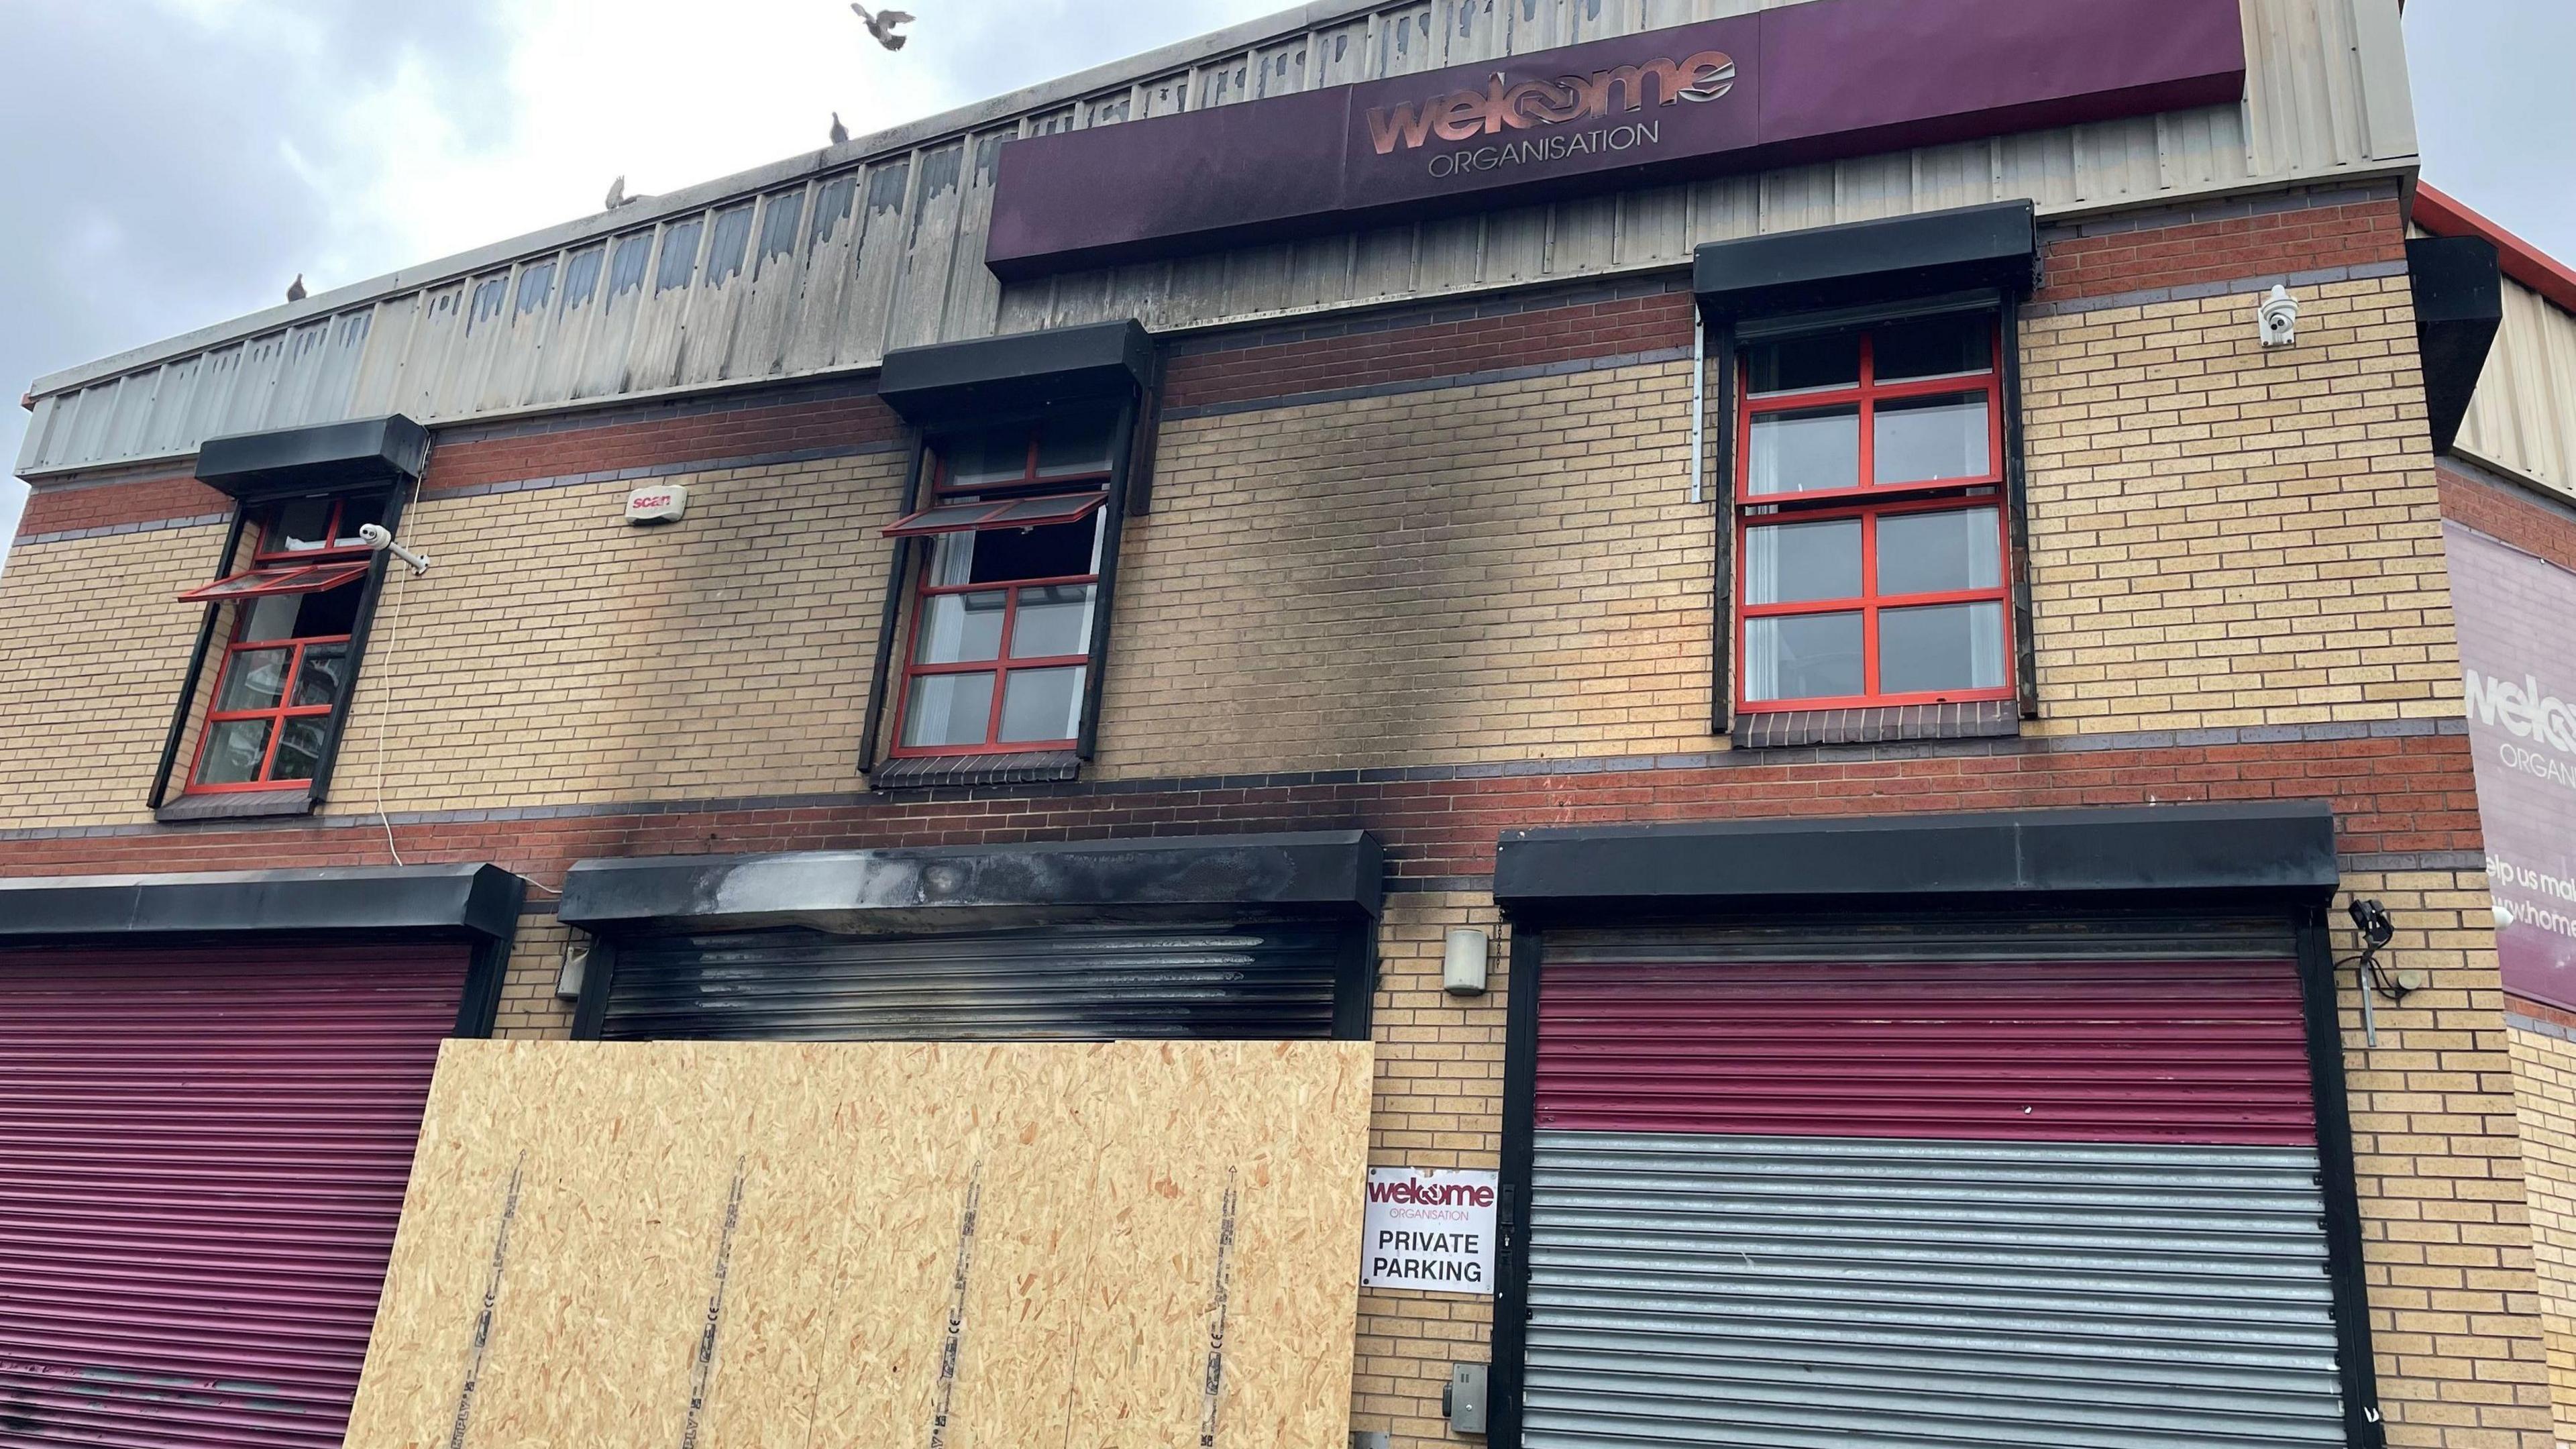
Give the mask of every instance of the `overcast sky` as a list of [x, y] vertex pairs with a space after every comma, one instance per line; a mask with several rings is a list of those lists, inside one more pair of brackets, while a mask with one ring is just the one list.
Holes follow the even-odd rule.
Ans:
[[[662, 192], [822, 145], [833, 110], [859, 134], [1278, 9], [1280, 0], [895, 0], [922, 11], [907, 49], [889, 55], [867, 40], [841, 0], [0, 0], [0, 400], [39, 375], [278, 303], [298, 271], [315, 292], [590, 213], [620, 172], [635, 192]], [[2428, 179], [2541, 245], [2576, 259], [2576, 90], [2564, 73], [2576, 45], [2576, 0], [2412, 0], [2406, 22]], [[16, 456], [26, 413], [0, 402], [0, 473]], [[0, 476], [0, 552], [13, 532], [23, 486]]]

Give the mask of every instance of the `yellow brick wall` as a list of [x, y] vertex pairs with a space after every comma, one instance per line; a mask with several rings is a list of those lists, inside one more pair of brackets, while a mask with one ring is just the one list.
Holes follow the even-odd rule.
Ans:
[[2576, 1044], [2550, 1030], [2514, 1030], [2510, 1032], [2544, 1333], [2558, 1441], [2576, 1445]]
[[2302, 288], [2297, 346], [2267, 351], [2256, 342], [2250, 294], [2032, 318], [2025, 324], [2025, 438], [2042, 733], [2458, 716], [2459, 685], [2408, 280], [2397, 277]]
[[675, 525], [639, 529], [621, 520], [628, 484], [603, 483], [461, 498], [428, 497], [408, 515], [406, 539], [436, 561], [427, 577], [396, 576], [380, 606], [333, 786], [332, 813], [372, 811], [379, 785], [392, 811], [850, 790], [886, 568], [879, 530], [898, 513], [902, 459], [886, 455], [687, 475], [689, 516]]
[[[2550, 1390], [2524, 1185], [2524, 1156], [2489, 906], [2481, 872], [2347, 874], [2346, 894], [2381, 900], [2399, 931], [2385, 960], [2392, 970], [2424, 970], [2430, 983], [2398, 1005], [2381, 998], [2373, 1005], [2379, 1045], [2368, 1046], [2358, 990], [2350, 967], [2337, 974], [2379, 1389], [2391, 1445], [2449, 1449], [2544, 1449], [2551, 1441]], [[2348, 929], [2336, 931], [2339, 957], [2358, 949]]]
[[506, 1039], [568, 1039], [571, 1031], [573, 1003], [559, 1000], [554, 993], [562, 971], [566, 944], [575, 934], [557, 921], [551, 911], [532, 910], [521, 916], [511, 956], [505, 966], [502, 995], [496, 1014], [493, 1036]]
[[39, 544], [12, 549], [0, 581], [0, 829], [45, 825], [126, 823], [151, 819], [145, 802], [202, 615], [202, 607], [175, 602], [174, 595], [209, 580], [226, 530], [219, 524]]
[[[1660, 364], [1172, 421], [1161, 437], [1154, 508], [1128, 534], [1096, 777], [1109, 779], [1706, 750], [1713, 518], [1686, 501], [1687, 366]], [[2310, 289], [2298, 348], [2268, 354], [2254, 342], [2243, 296], [2032, 318], [2026, 330], [2031, 544], [2044, 734], [2456, 714], [2458, 687], [2405, 283], [2394, 278]], [[668, 529], [624, 525], [618, 483], [422, 501], [405, 530], [438, 566], [389, 584], [340, 759], [332, 811], [372, 811], [381, 774], [389, 810], [435, 810], [851, 790], [900, 458], [878, 456], [689, 475], [691, 516]], [[196, 616], [168, 595], [207, 574], [213, 530], [190, 529], [21, 548], [0, 595], [30, 625], [0, 642], [0, 715], [99, 731], [104, 745], [67, 776], [47, 730], [0, 741], [0, 802], [25, 825], [133, 823]]]
[[[1381, 980], [1374, 1004], [1374, 1034], [1378, 1055], [1370, 1159], [1373, 1165], [1495, 1170], [1499, 1167], [1509, 940], [1488, 896], [1425, 893], [1389, 895], [1380, 923]], [[1352, 1428], [1390, 1431], [1399, 1446], [1455, 1445], [1442, 1414], [1441, 1399], [1452, 1362], [1485, 1363], [1489, 1358], [1491, 1299], [1414, 1290], [1368, 1289], [1360, 1297], [1360, 1334], [1354, 1368]], [[1449, 997], [1442, 988], [1442, 956], [1447, 928], [1473, 925], [1491, 934], [1490, 991], [1480, 998]]]
[[1688, 367], [1671, 363], [1172, 422], [1160, 437], [1152, 515], [1134, 524], [1122, 563], [1102, 735], [1102, 774], [1116, 778], [1713, 749], [1707, 725], [1713, 528], [1710, 509], [1686, 501]]

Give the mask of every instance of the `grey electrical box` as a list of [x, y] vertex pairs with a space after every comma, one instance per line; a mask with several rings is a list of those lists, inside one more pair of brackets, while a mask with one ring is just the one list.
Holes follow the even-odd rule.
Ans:
[[1484, 1364], [1452, 1364], [1449, 1387], [1444, 1395], [1450, 1429], [1455, 1434], [1481, 1436], [1487, 1432], [1487, 1390], [1488, 1366]]
[[1392, 1435], [1387, 1431], [1355, 1431], [1350, 1432], [1350, 1449], [1390, 1449]]

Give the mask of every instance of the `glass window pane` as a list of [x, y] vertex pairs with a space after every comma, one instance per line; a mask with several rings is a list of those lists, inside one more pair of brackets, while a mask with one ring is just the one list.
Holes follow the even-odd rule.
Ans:
[[1883, 484], [1986, 477], [1989, 472], [1988, 406], [1982, 393], [1879, 403], [1874, 416], [1874, 481]]
[[1048, 420], [1039, 431], [1037, 471], [1046, 476], [1107, 472], [1110, 466], [1113, 434], [1116, 423], [1115, 413], [1098, 412]]
[[1012, 671], [1006, 683], [999, 740], [1010, 743], [1024, 743], [1074, 738], [1085, 667], [1068, 667]]
[[1041, 658], [1086, 654], [1089, 647], [1093, 585], [1060, 585], [1021, 589], [1010, 651], [1013, 658]]
[[2003, 639], [2003, 608], [1999, 601], [1905, 609], [1889, 609], [1880, 614], [1880, 689], [1889, 694], [2000, 688], [2004, 682]]
[[1756, 394], [1825, 387], [1857, 385], [1859, 374], [1859, 339], [1857, 333], [1834, 336], [1798, 338], [1757, 345], [1748, 350], [1749, 390]]
[[286, 649], [240, 650], [232, 654], [223, 683], [214, 707], [220, 712], [275, 708], [281, 699], [286, 683], [284, 676], [292, 652]]
[[1004, 590], [961, 595], [927, 595], [916, 645], [915, 662], [929, 664], [983, 661], [998, 657], [1007, 600]]
[[334, 546], [352, 548], [364, 546], [364, 540], [358, 536], [358, 530], [364, 525], [382, 522], [385, 509], [385, 500], [378, 498], [347, 499], [342, 505], [335, 530]]
[[1746, 622], [1746, 699], [1755, 702], [1851, 696], [1863, 693], [1863, 627], [1858, 612], [1751, 619]]
[[299, 669], [292, 702], [295, 706], [326, 706], [337, 703], [347, 678], [348, 646], [344, 643], [307, 646]]
[[310, 780], [316, 772], [329, 722], [329, 716], [316, 715], [295, 717], [284, 720], [269, 778], [275, 780]]
[[267, 749], [271, 722], [268, 718], [220, 722], [210, 726], [196, 781], [203, 784], [234, 784], [257, 780]]
[[1994, 318], [1988, 313], [1961, 313], [1888, 325], [1873, 333], [1873, 373], [1878, 380], [1890, 381], [1984, 371], [1991, 367]]
[[266, 596], [249, 601], [240, 637], [242, 642], [262, 642], [293, 637], [298, 616], [308, 595], [289, 594]]
[[362, 579], [336, 588], [302, 596], [302, 607], [297, 611], [292, 637], [305, 638], [345, 636], [352, 632], [364, 585]]
[[1999, 587], [2000, 581], [2000, 540], [1997, 509], [1978, 509], [1890, 515], [1879, 518], [1876, 551], [1879, 595], [1888, 596]]
[[331, 499], [294, 499], [281, 506], [275, 524], [263, 541], [263, 550], [268, 552], [314, 550], [327, 546], [326, 531], [330, 528], [332, 505]]
[[1859, 519], [1841, 519], [1810, 523], [1759, 525], [1746, 530], [1745, 599], [1751, 605], [1857, 598], [1861, 590], [1861, 524]]
[[941, 439], [934, 445], [946, 469], [940, 484], [951, 489], [1023, 479], [1027, 476], [1029, 433], [1023, 426], [954, 435]]
[[975, 746], [987, 743], [994, 676], [988, 673], [916, 676], [911, 683], [901, 741], [907, 747]]
[[1015, 524], [1024, 526], [1065, 521], [1082, 517], [1105, 500], [1102, 493], [1091, 491], [1073, 494], [1021, 499], [1008, 505], [992, 515], [993, 524]]
[[1838, 408], [1757, 415], [1752, 423], [1747, 493], [1752, 496], [1860, 487], [1858, 456], [1858, 417], [1855, 408]]
[[1094, 573], [1095, 545], [1098, 529], [1098, 514], [1072, 523], [1040, 527], [984, 530], [974, 535], [972, 557], [964, 582], [977, 584], [1082, 576]]

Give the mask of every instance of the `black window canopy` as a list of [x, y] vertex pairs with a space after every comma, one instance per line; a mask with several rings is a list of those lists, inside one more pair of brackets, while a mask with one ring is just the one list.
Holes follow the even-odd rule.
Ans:
[[1108, 921], [1236, 919], [1265, 914], [1362, 918], [1376, 915], [1382, 898], [1382, 851], [1373, 835], [1351, 830], [1239, 836], [1182, 836], [976, 847], [925, 847], [739, 856], [682, 856], [580, 861], [568, 873], [558, 915], [563, 923], [606, 934], [691, 927], [734, 929], [799, 925], [868, 934]]
[[1064, 402], [1125, 398], [1131, 391], [1153, 386], [1153, 344], [1142, 324], [1131, 319], [894, 350], [886, 354], [880, 376], [879, 397], [908, 420], [928, 428], [959, 426], [1007, 416], [1029, 416]]
[[200, 481], [247, 504], [291, 496], [379, 488], [415, 480], [425, 471], [430, 436], [421, 424], [398, 414], [375, 418], [212, 438], [202, 445], [196, 476]]
[[1800, 230], [1704, 244], [1695, 251], [1694, 289], [1703, 307], [1714, 313], [1741, 314], [1851, 305], [1967, 289], [1994, 288], [2016, 296], [2032, 289], [2037, 255], [2035, 208], [2025, 200]]

